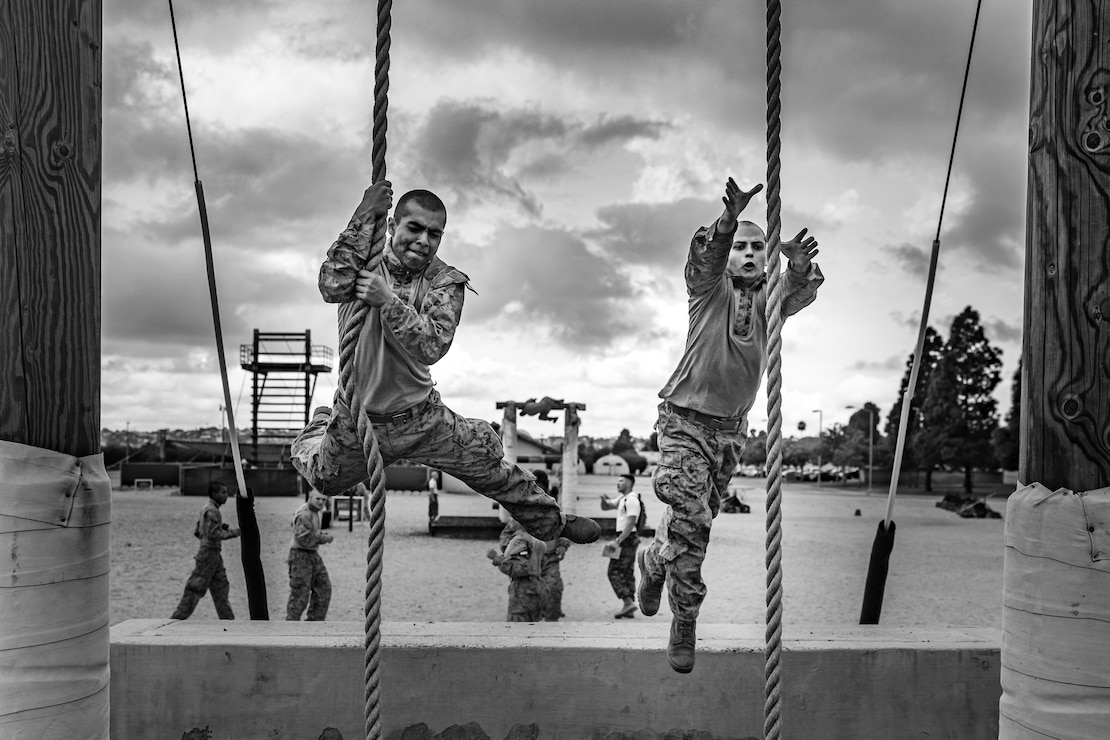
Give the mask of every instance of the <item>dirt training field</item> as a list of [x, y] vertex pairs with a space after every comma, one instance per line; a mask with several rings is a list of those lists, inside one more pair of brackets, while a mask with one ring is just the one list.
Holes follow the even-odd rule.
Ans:
[[[1004, 523], [997, 519], [964, 519], [934, 506], [939, 495], [897, 497], [894, 512], [896, 536], [882, 611], [882, 625], [947, 625], [1000, 627]], [[867, 496], [860, 489], [787, 483], [783, 490], [783, 624], [857, 624], [872, 542], [886, 507], [886, 490]], [[382, 615], [384, 622], [504, 621], [508, 580], [484, 556], [495, 541], [430, 537], [427, 533], [427, 502], [424, 494], [390, 493], [387, 498]], [[117, 490], [113, 494], [111, 624], [134, 618], [168, 618], [178, 601], [195, 556], [194, 519], [207, 499], [176, 495], [176, 490]], [[765, 495], [763, 479], [739, 479], [752, 514], [722, 514], [716, 519], [704, 572], [709, 591], [699, 621], [706, 623], [762, 623], [765, 618]], [[334, 586], [328, 621], [362, 621], [368, 524], [356, 521], [350, 534], [343, 520], [330, 528], [336, 542], [320, 547]], [[607, 582], [600, 542], [571, 548], [562, 566], [565, 589], [563, 607], [568, 621], [612, 621], [618, 603]], [[271, 620], [284, 619], [288, 588], [287, 564], [291, 516], [302, 501], [298, 498], [261, 498], [256, 501]], [[224, 544], [224, 557], [231, 583], [231, 604], [238, 619], [249, 619], [238, 539]], [[580, 480], [580, 499], [615, 491], [615, 478], [588, 475]], [[664, 507], [653, 497], [647, 477], [636, 482], [654, 523]], [[210, 596], [204, 597], [193, 618], [216, 619]], [[223, 507], [224, 522], [237, 525], [233, 499]], [[1005, 499], [993, 498], [990, 506], [1004, 514]], [[669, 618], [667, 600], [654, 622]]]

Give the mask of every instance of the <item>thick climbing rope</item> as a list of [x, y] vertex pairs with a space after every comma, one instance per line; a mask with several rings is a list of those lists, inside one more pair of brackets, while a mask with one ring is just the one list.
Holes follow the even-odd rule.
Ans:
[[[782, 443], [781, 432], [781, 332], [783, 321], [781, 313], [783, 283], [780, 278], [781, 212], [780, 154], [781, 150], [781, 1], [768, 0], [766, 17], [767, 79], [766, 99], [767, 103], [767, 184], [769, 300], [766, 309], [768, 332], [768, 463], [766, 517], [766, 618], [764, 740], [778, 740], [781, 736], [781, 635], [782, 631], [781, 494]], [[936, 237], [934, 241], [928, 282], [915, 361], [903, 406], [897, 453], [886, 517], [886, 526], [890, 527], [891, 514], [910, 402], [923, 349], [923, 342], [939, 247], [941, 222], [947, 194], [981, 6], [980, 0], [977, 4], [945, 185]]]
[[[368, 543], [364, 611], [364, 693], [365, 737], [369, 740], [379, 740], [383, 737], [380, 692], [381, 636], [380, 632], [385, 510], [384, 466], [373, 427], [351, 381], [355, 348], [369, 309], [368, 305], [358, 299], [341, 306], [339, 314], [340, 326], [340, 359], [339, 386], [350, 410], [357, 415], [356, 425], [366, 458], [370, 492], [370, 531]], [[372, 182], [378, 182], [386, 178], [386, 143], [391, 12], [392, 0], [379, 0], [377, 9], [372, 147]], [[380, 265], [385, 245], [385, 219], [378, 219], [375, 223], [364, 225], [362, 235], [371, 238], [371, 248], [365, 269], [373, 271]]]
[[768, 463], [766, 514], [766, 591], [764, 740], [778, 740], [781, 732], [781, 654], [782, 608], [781, 519], [782, 417], [781, 332], [783, 321], [781, 313], [783, 283], [780, 278], [781, 210], [780, 156], [781, 102], [781, 3], [777, 0], [768, 0], [766, 17], [767, 79], [766, 97], [767, 101], [767, 254], [770, 294], [766, 309], [768, 332]]

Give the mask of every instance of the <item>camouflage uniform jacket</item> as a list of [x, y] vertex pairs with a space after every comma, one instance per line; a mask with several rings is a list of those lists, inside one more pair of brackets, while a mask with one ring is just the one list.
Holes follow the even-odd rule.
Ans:
[[[765, 317], [769, 286], [765, 277], [748, 284], [725, 274], [733, 233], [719, 233], [716, 221], [712, 226], [699, 228], [693, 237], [685, 269], [688, 298], [689, 327], [685, 350], [679, 364], [659, 396], [673, 404], [723, 418], [745, 417], [753, 404], [767, 364], [767, 329]], [[807, 273], [796, 273], [788, 267], [781, 279], [785, 282], [782, 315], [791, 316], [813, 302], [824, 277], [814, 262]]]
[[535, 540], [526, 534], [520, 533], [513, 537], [505, 549], [498, 567], [506, 575], [515, 580], [531, 578], [539, 579], [543, 571], [543, 562], [546, 550], [544, 543]]
[[550, 595], [550, 587], [543, 577], [543, 561], [547, 549], [544, 543], [524, 534], [517, 534], [508, 544], [498, 564], [499, 569], [511, 578], [508, 590], [508, 622], [532, 622], [541, 620]]
[[322, 542], [321, 535], [321, 523], [320, 514], [312, 510], [306, 502], [295, 513], [292, 523], [293, 532], [291, 548], [312, 551], [317, 551], [319, 546]]
[[546, 551], [542, 560], [542, 573], [545, 578], [552, 576], [558, 576], [560, 572], [559, 564], [564, 558], [567, 551], [572, 543], [568, 538], [563, 537], [559, 537], [552, 543], [547, 543]]
[[[376, 414], [390, 414], [405, 410], [424, 401], [434, 387], [428, 367], [443, 357], [451, 346], [461, 315], [469, 277], [436, 257], [422, 270], [412, 273], [397, 262], [388, 243], [377, 272], [392, 286], [394, 297], [381, 307], [370, 307], [355, 349], [353, 372], [355, 389], [367, 411]], [[365, 225], [353, 218], [348, 227], [330, 248], [319, 274], [319, 288], [325, 302], [342, 304], [339, 310], [341, 326], [361, 304], [354, 296], [355, 279], [366, 262], [371, 249], [372, 225]]]
[[234, 537], [229, 529], [224, 529], [220, 511], [213, 500], [209, 499], [199, 515], [194, 534], [200, 541], [200, 548], [206, 549], [222, 550], [222, 541]]

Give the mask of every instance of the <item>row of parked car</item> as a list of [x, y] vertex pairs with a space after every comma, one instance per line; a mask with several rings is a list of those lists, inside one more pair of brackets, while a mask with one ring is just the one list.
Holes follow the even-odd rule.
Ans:
[[[841, 467], [826, 463], [819, 468], [815, 465], [809, 464], [802, 466], [783, 466], [782, 475], [786, 480], [799, 481], [817, 481], [819, 476], [821, 481], [832, 481], [859, 480], [861, 476], [861, 469], [857, 467]], [[734, 473], [734, 477], [766, 477], [766, 471], [757, 465], [740, 465]]]

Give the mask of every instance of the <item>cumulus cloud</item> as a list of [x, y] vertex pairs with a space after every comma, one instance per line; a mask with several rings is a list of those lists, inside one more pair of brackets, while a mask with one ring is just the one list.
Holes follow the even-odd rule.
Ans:
[[696, 2], [676, 4], [665, 0], [611, 0], [601, 3], [584, 0], [566, 0], [562, 2], [517, 2], [513, 0], [479, 0], [465, 4], [436, 2], [432, 0], [415, 0], [399, 10], [400, 18], [419, 18], [431, 44], [449, 54], [463, 56], [477, 53], [491, 46], [513, 45], [540, 54], [569, 60], [575, 52], [615, 59], [632, 51], [666, 53], [688, 42], [688, 27], [703, 24], [707, 12], [719, 3]]
[[897, 245], [887, 245], [882, 248], [902, 270], [911, 275], [925, 277], [928, 273], [931, 256], [929, 251], [908, 243]]
[[537, 110], [501, 110], [491, 101], [460, 101], [442, 100], [431, 110], [401, 155], [435, 189], [445, 190], [458, 207], [465, 208], [476, 202], [491, 198], [496, 201], [512, 203], [529, 216], [540, 216], [542, 209], [540, 201], [524, 183], [524, 174], [532, 180], [550, 178], [569, 171], [575, 158], [606, 147], [618, 147], [636, 139], [657, 137], [666, 125], [662, 122], [634, 118], [630, 116], [598, 116], [589, 122]]
[[883, 373], [900, 371], [904, 369], [906, 361], [904, 356], [893, 355], [879, 360], [857, 360], [848, 367], [851, 371], [871, 372], [879, 372]]
[[470, 264], [460, 262], [458, 266], [470, 275], [480, 296], [469, 296], [464, 316], [467, 321], [526, 323], [558, 343], [588, 353], [603, 353], [617, 343], [631, 339], [652, 312], [640, 291], [614, 261], [592, 253], [583, 238], [570, 232], [544, 228], [502, 226], [484, 248], [470, 252]]
[[[335, 212], [352, 212], [366, 184], [359, 177], [357, 149], [336, 145], [301, 134], [257, 128], [227, 130], [215, 127], [202, 127], [196, 132], [203, 149], [198, 153], [209, 219], [214, 233], [247, 249], [269, 250], [278, 245], [297, 245], [305, 236], [305, 225], [309, 231], [330, 224], [330, 231], [338, 232], [344, 224], [335, 223]], [[138, 226], [160, 239], [173, 244], [196, 234], [198, 221], [193, 190], [181, 188], [172, 208], [153, 219], [141, 219]], [[179, 178], [187, 183], [191, 174], [187, 171]]]
[[[282, 4], [276, 0], [221, 0], [217, 2], [179, 2], [173, 5], [173, 18], [185, 55], [198, 48], [226, 51], [233, 49], [245, 37], [258, 32], [254, 19], [258, 14], [268, 15], [282, 9]], [[172, 44], [173, 40], [169, 5], [164, 3], [153, 3], [148, 0], [103, 0], [104, 36], [108, 40], [120, 34], [140, 34], [163, 40], [167, 44]]]
[[687, 253], [690, 240], [696, 228], [706, 220], [706, 215], [714, 213], [715, 203], [696, 199], [685, 199], [672, 203], [638, 203], [603, 206], [596, 213], [601, 226], [589, 234], [614, 260], [646, 265], [664, 266], [679, 274]]
[[980, 271], [997, 275], [1000, 268], [1013, 278], [1022, 264], [1024, 253], [1025, 161], [1006, 156], [1006, 150], [995, 142], [985, 142], [977, 148], [961, 148], [958, 162], [968, 179], [970, 196], [966, 205], [946, 219], [947, 227], [942, 235], [945, 245], [968, 253]]
[[[797, 114], [790, 123], [824, 148], [850, 160], [874, 161], [917, 154], [941, 160], [947, 156], [953, 129], [936, 126], [938, 118], [955, 121], [974, 12], [973, 6], [953, 0], [924, 4], [887, 0], [878, 3], [862, 0], [832, 3], [811, 2], [796, 10], [794, 18], [784, 18], [784, 27], [794, 27], [796, 49], [806, 49], [797, 58], [785, 109], [815, 111], [816, 115]], [[997, 135], [1000, 121], [1017, 118], [1018, 126], [1028, 107], [1028, 88], [1012, 70], [1029, 67], [1029, 40], [1025, 28], [1029, 12], [989, 13], [981, 20], [976, 60], [987, 60], [973, 65], [973, 87], [969, 86], [968, 107], [983, 111], [994, 126], [973, 131], [964, 128], [963, 137], [987, 140]], [[866, 136], [861, 136], [858, 123], [862, 118], [870, 123]]]
[[1008, 322], [998, 318], [993, 318], [982, 323], [986, 334], [996, 342], [1021, 344], [1023, 340], [1023, 327], [1020, 322], [1016, 323]]
[[[272, 127], [234, 127], [205, 120], [193, 122], [192, 131], [197, 165], [213, 239], [247, 249], [270, 251], [277, 246], [300, 248], [338, 232], [364, 187], [361, 163], [367, 159], [363, 148], [330, 138]], [[105, 215], [109, 225], [160, 244], [173, 245], [199, 236], [199, 221], [186, 122], [180, 107], [180, 91], [170, 84], [175, 72], [154, 58], [150, 45], [141, 44], [123, 45], [111, 62], [105, 64], [105, 135], [103, 145], [105, 196], [112, 206]]]

